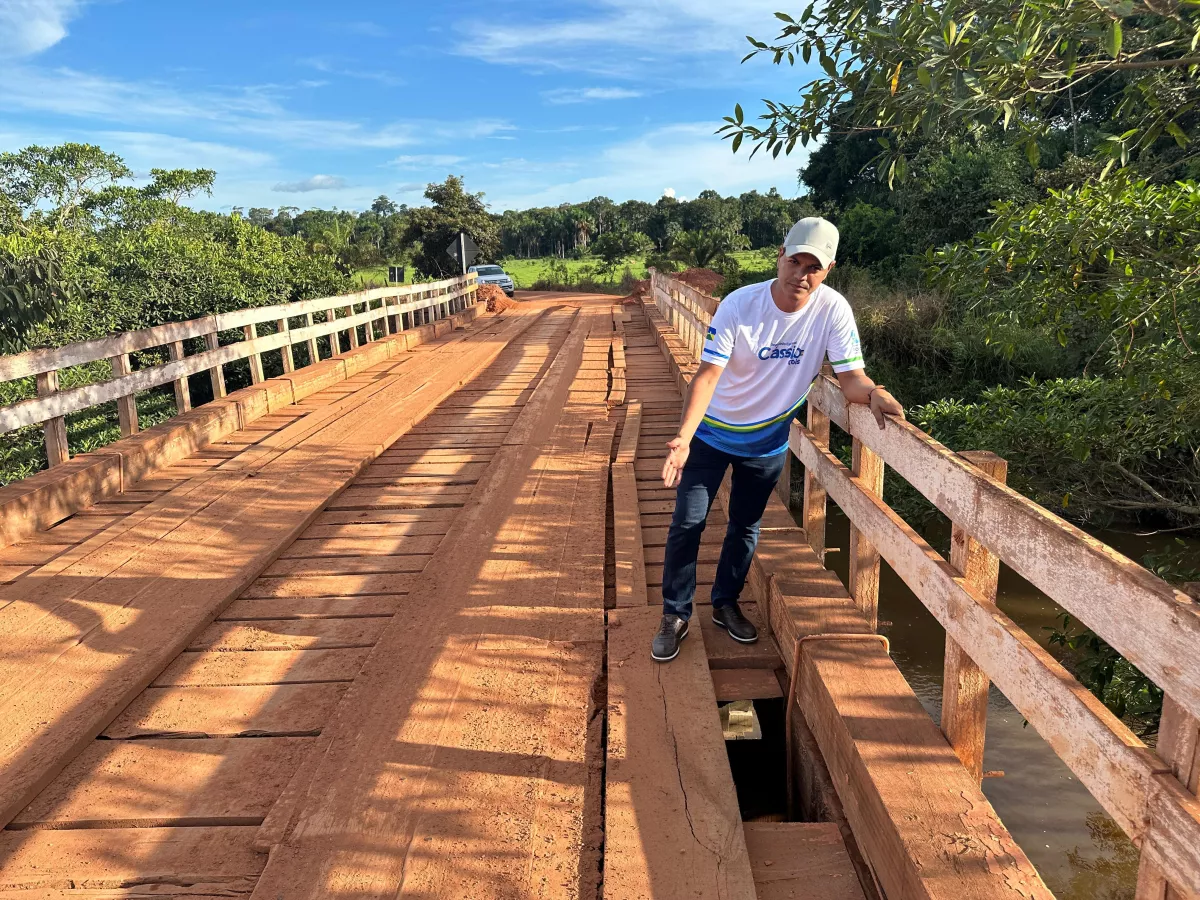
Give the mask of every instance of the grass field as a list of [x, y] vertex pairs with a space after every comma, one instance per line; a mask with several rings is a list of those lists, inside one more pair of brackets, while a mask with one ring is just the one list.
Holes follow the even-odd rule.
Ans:
[[[630, 257], [610, 273], [602, 272], [602, 262], [597, 258], [559, 260], [555, 256], [529, 259], [506, 259], [499, 263], [512, 278], [517, 289], [529, 289], [539, 280], [550, 277], [552, 266], [565, 264], [572, 282], [588, 277], [596, 281], [619, 283], [627, 267], [637, 279], [647, 278], [645, 257]], [[773, 263], [766, 260], [759, 250], [735, 251], [732, 255], [737, 261], [743, 272], [763, 271], [765, 279], [773, 272]], [[381, 265], [362, 269], [354, 274], [353, 279], [356, 288], [386, 285], [387, 267]]]
[[363, 289], [368, 287], [387, 286], [388, 265], [379, 265], [358, 270], [351, 276], [355, 289]]
[[[620, 281], [627, 266], [635, 278], [642, 279], [647, 277], [645, 257], [631, 257], [617, 267], [613, 275], [600, 274], [600, 263], [598, 259], [561, 260], [551, 257], [530, 259], [504, 259], [500, 264], [513, 279], [518, 288], [528, 288], [540, 278], [547, 276], [552, 265], [564, 262], [573, 279], [590, 275], [597, 280]], [[732, 255], [744, 272], [762, 271], [769, 272], [773, 270], [773, 263], [769, 263], [759, 251], [735, 251]]]

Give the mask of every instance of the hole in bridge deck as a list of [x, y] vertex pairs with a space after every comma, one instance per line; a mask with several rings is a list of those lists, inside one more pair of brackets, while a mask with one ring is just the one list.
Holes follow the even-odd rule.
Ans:
[[737, 793], [740, 811], [743, 821], [786, 821], [787, 806], [785, 716], [785, 702], [782, 698], [754, 699], [753, 704], [762, 733], [761, 739], [745, 740], [726, 740], [725, 744]]

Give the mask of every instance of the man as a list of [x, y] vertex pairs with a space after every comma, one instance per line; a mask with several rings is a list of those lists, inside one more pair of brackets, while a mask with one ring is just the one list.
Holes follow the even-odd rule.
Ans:
[[720, 304], [707, 333], [701, 361], [688, 390], [678, 435], [670, 441], [662, 475], [666, 487], [678, 487], [675, 510], [667, 539], [663, 577], [663, 619], [652, 645], [652, 658], [663, 663], [676, 657], [688, 630], [696, 584], [696, 558], [709, 509], [728, 467], [733, 468], [727, 527], [711, 595], [713, 621], [738, 642], [756, 642], [757, 630], [737, 605], [755, 549], [763, 510], [783, 468], [791, 423], [827, 356], [848, 402], [868, 404], [881, 429], [885, 415], [904, 416], [902, 407], [889, 393], [866, 376], [854, 314], [844, 297], [823, 283], [834, 264], [839, 235], [834, 225], [821, 217], [801, 219], [792, 227], [778, 253], [777, 279], [736, 289]]

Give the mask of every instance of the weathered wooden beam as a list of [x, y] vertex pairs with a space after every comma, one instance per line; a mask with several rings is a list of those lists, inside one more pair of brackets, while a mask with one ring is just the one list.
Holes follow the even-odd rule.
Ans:
[[[260, 384], [264, 379], [264, 372], [260, 353], [251, 351], [248, 355], [252, 384]], [[253, 347], [257, 340], [256, 326], [252, 324], [243, 327], [243, 331], [247, 344]]]
[[[849, 540], [849, 591], [855, 604], [870, 624], [872, 632], [878, 629], [878, 613], [880, 577], [880, 555], [855, 525], [851, 522]], [[852, 446], [852, 472], [864, 489], [882, 499], [885, 466], [882, 458], [863, 445], [856, 437]]]
[[[825, 561], [827, 492], [821, 482], [806, 465], [804, 475], [802, 523], [809, 545], [822, 563]], [[831, 434], [830, 419], [814, 405], [810, 402], [807, 409], [808, 429], [814, 440], [827, 449]], [[792, 424], [792, 437], [795, 437], [798, 421]], [[793, 447], [792, 454], [799, 455]]]
[[[293, 353], [293, 346], [290, 340], [281, 347], [283, 371], [286, 374], [295, 371], [295, 365]], [[289, 330], [288, 321], [285, 317], [276, 321], [276, 330], [278, 334], [287, 334]]]
[[[1177, 852], [1171, 839], [1176, 831], [1164, 818], [1178, 812], [1172, 807], [1180, 806], [1193, 813], [1192, 818], [1196, 819], [1200, 804], [1195, 798], [1200, 786], [1200, 724], [1167, 695], [1164, 699], [1156, 752], [1169, 766], [1180, 788], [1167, 784], [1166, 791], [1175, 794], [1176, 803], [1167, 798], [1162, 814], [1151, 820], [1146, 840], [1143, 844], [1135, 900], [1196, 900], [1200, 895], [1200, 873], [1187, 872], [1188, 859]], [[1151, 799], [1152, 816], [1157, 804]]]
[[[62, 347], [28, 351], [24, 353], [0, 357], [0, 381], [8, 381], [113, 357], [123, 353], [163, 346], [190, 338], [199, 338], [214, 332], [243, 328], [246, 324], [255, 324], [327, 310], [332, 301], [360, 303], [366, 301], [382, 300], [388, 308], [415, 308], [425, 301], [405, 302], [403, 298], [426, 295], [426, 285], [404, 285], [372, 289], [336, 298], [329, 297], [234, 311], [187, 321], [171, 323], [97, 339], [69, 344]], [[456, 278], [434, 284], [443, 284], [457, 296], [475, 291], [474, 282]]]
[[848, 404], [834, 382], [819, 377], [809, 394], [810, 401], [834, 421], [881, 456], [893, 470], [1010, 567], [1102, 637], [1192, 715], [1200, 718], [1200, 657], [1194, 650], [1200, 643], [1200, 607], [1184, 594], [1136, 563], [1003, 484], [993, 480], [908, 422], [889, 417], [886, 428], [879, 430], [867, 408]]
[[1053, 896], [970, 776], [965, 771], [881, 645], [860, 635], [803, 641], [799, 667], [798, 705], [819, 746], [856, 839], [887, 896], [912, 900], [990, 900], [1002, 896], [1018, 896], [1032, 900], [1052, 900]]
[[[831, 497], [865, 533], [894, 570], [917, 595], [953, 638], [993, 681], [1133, 840], [1141, 840], [1147, 820], [1147, 803], [1153, 777], [1164, 769], [1163, 763], [1089, 691], [1077, 682], [1049, 653], [990, 602], [975, 595], [957, 572], [890, 508], [861, 488], [842, 464], [826, 450], [815, 445], [807, 434], [798, 436], [801, 459], [826, 486]], [[1195, 869], [1200, 873], [1200, 830], [1194, 844]]]
[[[946, 635], [941, 724], [943, 731], [961, 761], [978, 783], [982, 781], [989, 684], [987, 676], [954, 639]], [[974, 594], [995, 603], [998, 591], [999, 559], [973, 538], [959, 524], [953, 524], [950, 563]], [[1003, 483], [1007, 476], [1007, 462], [994, 453], [965, 451], [959, 455], [995, 479]]]
[[216, 358], [215, 351], [220, 351], [219, 336], [214, 332], [204, 335], [207, 353], [212, 354], [214, 358], [209, 368], [213, 395], [215, 399], [226, 397], [227, 393], [222, 365], [223, 360]]
[[[122, 436], [126, 437], [136, 433], [139, 429], [138, 415], [136, 403], [136, 394], [132, 391], [117, 398], [118, 414], [120, 429]], [[129, 354], [119, 354], [111, 359], [114, 378], [120, 378], [131, 374]]]
[[[56, 416], [45, 421], [43, 429], [48, 467], [52, 468], [69, 460], [69, 450], [66, 429], [65, 416]], [[55, 371], [41, 373], [36, 375], [37, 393], [39, 397], [47, 397], [59, 392], [59, 373]]]
[[707, 896], [738, 900], [754, 900], [756, 894], [736, 796], [718, 716], [715, 692], [700, 634], [691, 634], [682, 644], [679, 657], [666, 665], [654, 664], [646, 650], [661, 617], [658, 609], [615, 610], [619, 625], [609, 627], [609, 703], [605, 809], [605, 900], [678, 900]]
[[[188, 377], [185, 375], [173, 381], [176, 406], [176, 414], [189, 411], [192, 406]], [[174, 341], [169, 346], [170, 359], [174, 362], [180, 362], [186, 358], [182, 341]]]

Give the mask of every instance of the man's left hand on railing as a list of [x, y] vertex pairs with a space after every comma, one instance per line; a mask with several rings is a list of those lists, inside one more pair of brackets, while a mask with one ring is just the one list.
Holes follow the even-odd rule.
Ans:
[[836, 374], [838, 381], [847, 402], [868, 404], [880, 430], [884, 428], [886, 423], [885, 416], [891, 415], [904, 419], [904, 408], [884, 387], [873, 382], [862, 368]]

